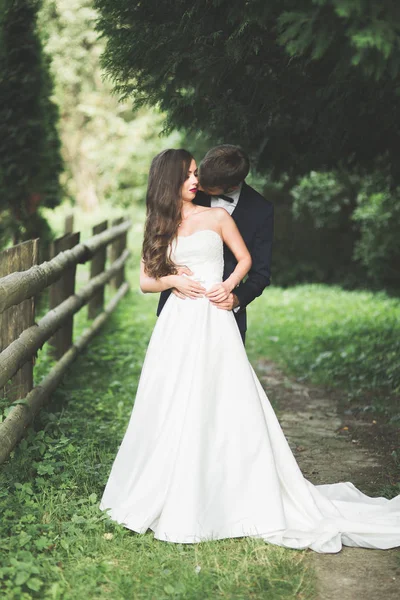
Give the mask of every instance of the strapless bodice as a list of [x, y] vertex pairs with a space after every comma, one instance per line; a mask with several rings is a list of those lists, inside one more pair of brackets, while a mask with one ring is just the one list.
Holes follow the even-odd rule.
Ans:
[[224, 264], [223, 257], [223, 242], [221, 237], [216, 231], [209, 229], [204, 229], [196, 232], [188, 236], [178, 236], [172, 244], [172, 252], [171, 257], [175, 264], [179, 266], [187, 266], [194, 274], [191, 278], [200, 282], [207, 290], [213, 285], [222, 281]]

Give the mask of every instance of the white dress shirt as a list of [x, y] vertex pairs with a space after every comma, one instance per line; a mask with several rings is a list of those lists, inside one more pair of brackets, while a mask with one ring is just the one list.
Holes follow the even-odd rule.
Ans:
[[[211, 197], [211, 207], [216, 208], [214, 207], [219, 207], [224, 208], [231, 216], [237, 205], [240, 195], [242, 187], [242, 182], [238, 188], [231, 192], [228, 192], [225, 194], [232, 198], [233, 202], [230, 202], [218, 197]], [[240, 310], [240, 306], [237, 307], [232, 310], [236, 313]], [[234, 290], [231, 291], [234, 293]]]
[[225, 194], [233, 199], [233, 202], [229, 202], [221, 198], [217, 197], [211, 197], [211, 207], [222, 207], [231, 215], [236, 207], [239, 199], [242, 187], [241, 183], [238, 188], [231, 192]]

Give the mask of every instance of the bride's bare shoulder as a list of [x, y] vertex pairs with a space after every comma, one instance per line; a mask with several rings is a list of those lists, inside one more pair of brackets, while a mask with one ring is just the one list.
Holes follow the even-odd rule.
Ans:
[[215, 210], [215, 208], [209, 207], [205, 207], [201, 206], [201, 208], [199, 205], [199, 208], [202, 209], [198, 211], [198, 214], [203, 213], [205, 213]]
[[222, 221], [231, 219], [233, 217], [231, 217], [226, 209], [221, 207], [215, 207], [208, 209], [212, 211], [213, 211], [212, 215], [218, 222], [222, 222]]
[[218, 207], [210, 207], [206, 210], [209, 210], [211, 215], [218, 217], [218, 216], [221, 217], [225, 214], [225, 215], [229, 213], [224, 209], [226, 208]]
[[228, 215], [227, 211], [223, 208], [217, 207], [202, 207], [202, 210], [197, 214], [202, 214], [205, 216], [212, 217], [219, 220], [220, 219], [224, 218], [224, 216]]
[[204, 207], [201, 213], [206, 222], [210, 224], [215, 226], [220, 227], [224, 221], [231, 218], [228, 212], [224, 208], [218, 207]]

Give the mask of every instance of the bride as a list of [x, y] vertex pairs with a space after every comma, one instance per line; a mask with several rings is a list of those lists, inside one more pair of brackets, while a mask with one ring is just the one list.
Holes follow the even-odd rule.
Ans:
[[[189, 543], [226, 538], [251, 536], [289, 548], [310, 548], [318, 552], [338, 552], [343, 545], [385, 549], [400, 545], [400, 496], [391, 500], [367, 497], [349, 482], [315, 486], [303, 477], [266, 395], [249, 363], [233, 313], [216, 307], [243, 279], [251, 266], [251, 257], [231, 216], [222, 208], [208, 208], [192, 204], [198, 187], [196, 163], [186, 150], [166, 150], [154, 158], [150, 169], [147, 199], [147, 210], [140, 278], [142, 292], [160, 292], [169, 288], [173, 290], [155, 326], [148, 348], [130, 421], [113, 465], [99, 506], [114, 520], [139, 534], [153, 529], [156, 538], [170, 542]], [[224, 242], [237, 258], [237, 266], [229, 278], [222, 282]]]

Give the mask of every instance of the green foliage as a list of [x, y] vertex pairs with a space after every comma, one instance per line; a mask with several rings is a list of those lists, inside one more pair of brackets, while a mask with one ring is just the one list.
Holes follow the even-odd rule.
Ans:
[[343, 212], [346, 218], [349, 212], [349, 208], [355, 205], [354, 191], [345, 186], [338, 176], [334, 173], [319, 173], [312, 171], [308, 176], [301, 179], [297, 185], [293, 187], [291, 191], [294, 201], [292, 207], [293, 214], [295, 218], [299, 218], [304, 215], [311, 219], [312, 223], [317, 229], [328, 228], [339, 228], [344, 225]]
[[400, 421], [400, 364], [398, 359], [400, 350], [400, 300], [388, 298], [384, 293], [376, 294], [369, 292], [347, 292], [337, 288], [320, 285], [297, 286], [288, 290], [270, 288], [250, 308], [250, 323], [249, 350], [251, 359], [266, 355], [276, 361], [289, 372], [318, 383], [340, 388], [344, 400], [352, 400], [365, 410], [374, 410], [389, 417], [394, 423]]
[[389, 285], [398, 289], [400, 278], [400, 188], [390, 189], [386, 181], [381, 177], [378, 182], [370, 179], [366, 181], [363, 189], [359, 196], [359, 204], [353, 215], [354, 220], [360, 228], [361, 235], [356, 247], [355, 255], [365, 267], [369, 276], [375, 283]]
[[366, 177], [355, 174], [350, 176], [342, 171], [324, 173], [312, 172], [283, 193], [282, 186], [268, 187], [266, 194], [273, 193], [276, 205], [276, 228], [274, 250], [274, 281], [280, 285], [289, 285], [304, 281], [313, 282], [341, 283], [351, 287], [382, 287], [398, 293], [400, 282], [400, 241], [398, 233], [400, 225], [399, 192], [397, 187], [390, 187], [390, 179], [383, 169]]
[[304, 282], [342, 283], [349, 287], [360, 285], [365, 286], [369, 281], [365, 271], [354, 259], [354, 250], [358, 235], [358, 227], [351, 219], [356, 203], [357, 187], [356, 182], [343, 174], [311, 172], [310, 176], [295, 181], [284, 179], [281, 184], [268, 184], [264, 190], [265, 196], [273, 201], [275, 206], [275, 226], [273, 252], [272, 275], [274, 284], [286, 286]]
[[349, 71], [352, 66], [360, 66], [367, 76], [371, 76], [378, 80], [388, 72], [393, 79], [399, 74], [400, 64], [400, 18], [397, 6], [389, 0], [384, 0], [378, 3], [367, 0], [318, 0], [305, 3], [296, 10], [282, 12], [278, 19], [279, 41], [292, 56], [311, 54], [312, 58], [319, 59], [336, 46], [339, 40], [343, 49], [338, 61], [342, 70]]
[[133, 112], [128, 104], [119, 102], [111, 93], [111, 85], [103, 80], [99, 59], [105, 45], [95, 30], [95, 23], [98, 16], [91, 0], [45, 0], [40, 17], [41, 29], [46, 42], [46, 49], [52, 57], [52, 70], [55, 81], [55, 93], [61, 116], [59, 128], [63, 144], [63, 153], [66, 169], [64, 180], [67, 196], [88, 211], [97, 209], [105, 198], [120, 206], [127, 206], [133, 202], [144, 201], [148, 169], [151, 158], [163, 148], [179, 145], [180, 137], [176, 132], [163, 140], [158, 136], [162, 128], [162, 115], [153, 110], [145, 109]]
[[55, 207], [60, 200], [59, 176], [62, 169], [59, 147], [59, 140], [56, 128], [58, 116], [57, 108], [51, 98], [53, 91], [48, 59], [43, 52], [37, 29], [37, 14], [41, 4], [41, 0], [2, 0], [0, 7], [0, 76], [1, 80], [0, 105], [0, 232], [0, 246], [5, 245], [11, 238], [15, 241], [38, 236], [47, 228], [45, 222], [38, 212], [38, 206]]
[[[356, 182], [338, 172], [316, 172], [312, 171], [309, 176], [304, 177], [291, 190], [291, 211], [285, 215], [291, 226], [292, 238], [280, 240], [284, 259], [289, 259], [290, 267], [287, 273], [285, 264], [279, 265], [281, 257], [277, 256], [276, 265], [279, 281], [287, 285], [288, 281], [293, 284], [304, 281], [308, 282], [343, 283], [351, 287], [360, 282], [365, 286], [365, 274], [358, 266], [353, 264], [354, 249], [358, 234], [356, 224], [350, 219], [356, 205]], [[278, 241], [280, 236], [280, 223], [277, 227]], [[280, 213], [278, 206], [278, 218]]]
[[190, 5], [182, 0], [156, 0], [144, 2], [128, 0], [94, 0], [100, 12], [99, 31], [108, 39], [103, 63], [118, 92], [123, 99], [132, 98], [136, 106], [147, 104], [161, 107], [168, 115], [168, 126], [204, 132], [214, 140], [242, 144], [250, 153], [258, 170], [265, 172], [306, 174], [312, 170], [321, 171], [358, 167], [370, 170], [382, 155], [391, 164], [400, 149], [397, 116], [399, 101], [397, 75], [400, 63], [399, 39], [400, 15], [396, 5], [390, 0], [374, 4], [367, 0], [317, 0], [275, 2], [235, 0], [201, 0]]

